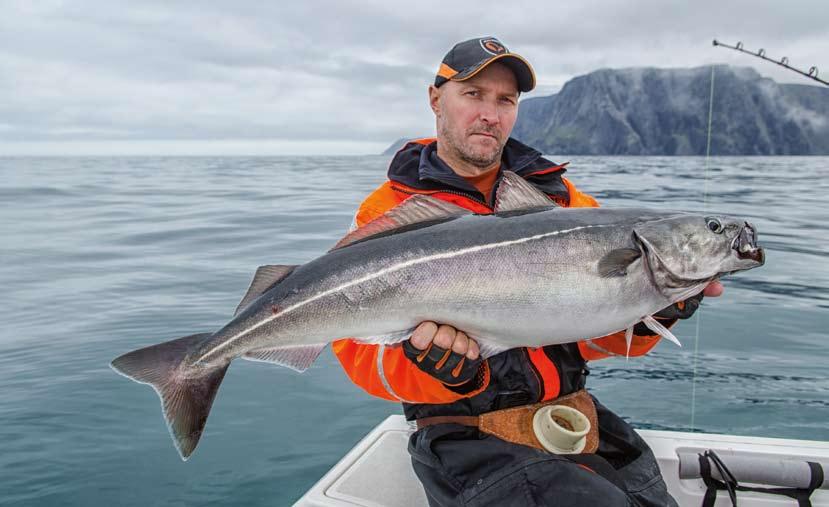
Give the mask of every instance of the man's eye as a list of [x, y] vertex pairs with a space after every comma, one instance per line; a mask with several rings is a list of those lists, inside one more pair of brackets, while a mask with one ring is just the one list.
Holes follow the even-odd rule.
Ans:
[[465, 92], [466, 95], [473, 96], [477, 96], [479, 95], [478, 91], [472, 90], [470, 91]]

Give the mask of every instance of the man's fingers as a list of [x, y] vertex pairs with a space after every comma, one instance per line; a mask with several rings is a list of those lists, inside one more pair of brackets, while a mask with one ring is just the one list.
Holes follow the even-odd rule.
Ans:
[[434, 336], [433, 344], [444, 349], [451, 349], [457, 333], [456, 329], [451, 326], [446, 325], [442, 325], [437, 328], [437, 332]]
[[478, 358], [480, 354], [480, 350], [477, 342], [473, 339], [469, 338], [468, 343], [469, 341], [468, 351], [467, 349], [466, 355], [470, 360], [474, 360]]
[[480, 349], [476, 341], [468, 337], [465, 333], [458, 331], [453, 327], [448, 325], [439, 325], [430, 321], [425, 321], [418, 325], [413, 332], [409, 342], [419, 350], [426, 350], [432, 342], [439, 347], [446, 349], [450, 349], [457, 354], [464, 355], [471, 360], [477, 359], [480, 354]]
[[719, 280], [715, 280], [710, 283], [706, 287], [703, 292], [704, 297], [719, 297], [724, 291], [724, 286]]
[[433, 322], [427, 321], [418, 325], [411, 336], [410, 341], [413, 346], [419, 350], [425, 350], [432, 342], [438, 330], [437, 324]]
[[466, 355], [468, 350], [469, 344], [469, 339], [465, 333], [458, 331], [453, 342], [451, 347], [452, 351], [460, 355]]

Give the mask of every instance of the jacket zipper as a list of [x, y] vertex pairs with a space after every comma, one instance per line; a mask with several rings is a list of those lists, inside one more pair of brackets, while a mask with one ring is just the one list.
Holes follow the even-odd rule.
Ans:
[[523, 355], [530, 370], [533, 374], [536, 380], [538, 388], [538, 392], [539, 396], [536, 402], [538, 402], [544, 399], [545, 393], [545, 386], [541, 379], [541, 374], [536, 368], [531, 359], [529, 355], [529, 351], [527, 347], [522, 347]]
[[466, 198], [479, 204], [486, 207], [488, 210], [493, 211], [493, 208], [488, 204], [482, 200], [475, 197], [469, 194], [463, 192], [451, 190], [437, 190], [422, 192], [415, 192], [403, 189], [399, 187], [395, 186], [394, 188], [399, 191], [411, 195], [430, 195], [438, 193], [446, 193], [460, 196]]

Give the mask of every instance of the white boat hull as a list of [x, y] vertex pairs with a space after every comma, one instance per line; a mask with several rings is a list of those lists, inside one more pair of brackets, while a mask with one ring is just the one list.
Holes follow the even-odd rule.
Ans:
[[[377, 426], [294, 505], [301, 507], [423, 507], [428, 505], [424, 492], [412, 469], [406, 443], [414, 428], [400, 415], [392, 415]], [[681, 506], [700, 506], [706, 489], [701, 479], [679, 479], [679, 452], [702, 452], [711, 448], [723, 458], [734, 454], [792, 458], [825, 463], [829, 462], [829, 442], [823, 442], [695, 433], [643, 430], [638, 433], [649, 443], [658, 461], [669, 490]], [[756, 507], [797, 505], [792, 498], [751, 492], [738, 492], [740, 506]], [[816, 490], [811, 498], [813, 507], [829, 507], [829, 489]], [[725, 490], [718, 493], [716, 507], [723, 507], [732, 505]]]

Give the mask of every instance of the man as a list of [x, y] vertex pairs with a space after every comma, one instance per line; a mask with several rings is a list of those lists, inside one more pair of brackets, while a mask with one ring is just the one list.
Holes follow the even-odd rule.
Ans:
[[[433, 506], [466, 505], [676, 505], [668, 494], [650, 449], [625, 422], [596, 401], [599, 426], [599, 448], [590, 460], [565, 457], [503, 440], [468, 424], [451, 422], [425, 425], [426, 418], [472, 416], [552, 400], [584, 388], [587, 361], [628, 353], [624, 333], [564, 345], [512, 349], [482, 361], [477, 343], [460, 330], [433, 322], [423, 322], [402, 346], [365, 345], [348, 339], [335, 342], [334, 350], [350, 378], [372, 395], [402, 402], [406, 416], [423, 427], [410, 438], [409, 450], [415, 470]], [[490, 37], [460, 42], [445, 56], [428, 96], [436, 119], [437, 138], [410, 142], [396, 154], [389, 167], [388, 180], [363, 201], [356, 216], [356, 225], [363, 226], [412, 195], [427, 194], [479, 213], [492, 213], [494, 193], [504, 170], [514, 171], [564, 207], [597, 207], [597, 202], [563, 177], [564, 167], [543, 158], [539, 152], [508, 137], [517, 118], [519, 92], [531, 91], [536, 81], [531, 67], [522, 57], [507, 50], [497, 39]], [[667, 326], [691, 315], [700, 303], [701, 295], [656, 314]], [[659, 340], [641, 323], [636, 329], [629, 355], [643, 355], [653, 348]], [[705, 289], [705, 295], [718, 296], [723, 287], [717, 281]]]

